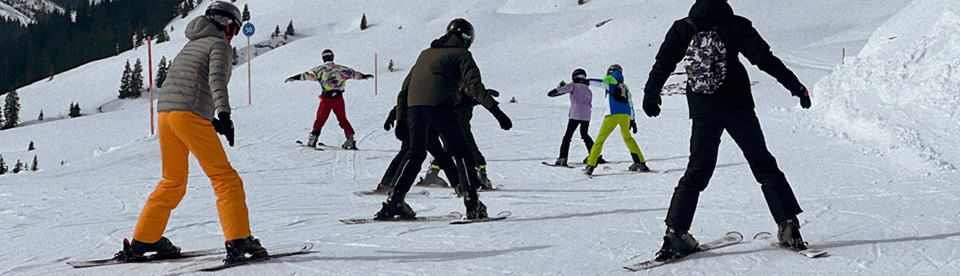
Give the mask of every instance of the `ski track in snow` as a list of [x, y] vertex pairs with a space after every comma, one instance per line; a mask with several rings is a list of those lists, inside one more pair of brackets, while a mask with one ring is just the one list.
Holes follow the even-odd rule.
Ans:
[[[312, 241], [317, 253], [222, 271], [223, 275], [581, 275], [622, 274], [621, 265], [652, 257], [662, 242], [663, 222], [674, 187], [687, 166], [690, 127], [684, 96], [663, 97], [663, 114], [654, 120], [638, 115], [639, 134], [634, 135], [656, 174], [627, 173], [629, 156], [616, 131], [606, 142], [603, 157], [614, 162], [598, 167], [596, 179], [583, 175], [581, 169], [552, 168], [539, 163], [555, 159], [566, 120], [569, 100], [544, 96], [575, 67], [584, 67], [592, 77], [614, 62], [624, 65], [638, 105], [641, 88], [666, 27], [690, 8], [670, 0], [623, 1], [593, 0], [580, 7], [572, 1], [532, 1], [510, 0], [443, 2], [428, 1], [314, 4], [307, 1], [284, 1], [266, 6], [242, 0], [237, 5], [249, 4], [259, 31], [252, 42], [279, 46], [268, 39], [272, 26], [294, 21], [299, 36], [277, 48], [258, 48], [252, 60], [254, 105], [247, 105], [245, 64], [238, 64], [230, 85], [237, 133], [237, 146], [225, 150], [244, 181], [253, 233], [269, 248]], [[947, 5], [947, 0], [880, 0], [870, 7], [826, 0], [771, 4], [760, 0], [731, 2], [737, 12], [751, 19], [776, 52], [813, 92], [814, 109], [804, 111], [774, 79], [749, 66], [757, 109], [768, 143], [805, 211], [800, 217], [804, 236], [814, 248], [829, 250], [831, 257], [813, 260], [754, 241], [701, 254], [649, 272], [658, 275], [832, 275], [948, 274], [960, 270], [959, 189], [953, 164], [960, 164], [955, 119], [960, 100], [939, 90], [955, 84], [957, 25], [955, 3], [921, 19], [916, 14]], [[147, 100], [114, 101], [120, 63], [145, 56], [144, 47], [91, 63], [20, 89], [25, 126], [0, 132], [0, 151], [7, 163], [39, 157], [42, 171], [0, 176], [0, 233], [8, 250], [0, 251], [0, 275], [163, 275], [218, 261], [220, 256], [194, 261], [72, 269], [64, 261], [110, 257], [131, 234], [144, 201], [160, 178], [158, 138], [147, 134]], [[501, 90], [502, 109], [513, 118], [514, 130], [503, 132], [485, 109], [476, 107], [472, 124], [493, 181], [504, 190], [479, 193], [491, 214], [508, 209], [514, 215], [503, 221], [456, 226], [442, 222], [345, 225], [337, 219], [373, 216], [385, 196], [355, 196], [353, 192], [373, 189], [399, 146], [392, 132], [382, 131], [383, 121], [416, 54], [454, 17], [466, 17], [477, 26], [480, 39], [472, 49], [489, 87]], [[714, 177], [701, 196], [691, 233], [703, 242], [735, 229], [749, 238], [755, 233], [776, 231], [760, 189], [736, 144], [724, 135]], [[379, 54], [381, 67], [392, 58], [400, 72], [379, 71], [379, 95], [373, 96], [373, 81], [352, 81], [346, 87], [347, 112], [362, 151], [314, 151], [294, 144], [309, 132], [316, 109], [317, 84], [308, 82], [283, 83], [283, 79], [319, 64], [315, 52], [328, 47], [337, 51], [337, 61], [366, 73], [372, 72], [372, 51]], [[223, 247], [212, 187], [195, 160], [191, 157], [188, 192], [171, 217], [165, 234], [186, 250]], [[430, 196], [409, 196], [407, 202], [421, 215], [435, 215], [464, 209], [449, 188], [413, 188], [429, 191]], [[188, 19], [174, 19], [172, 41], [154, 46], [155, 55], [171, 59], [185, 42], [181, 34]], [[930, 32], [908, 35], [917, 42], [884, 41], [916, 22], [940, 24]], [[331, 115], [319, 140], [335, 147], [343, 142], [342, 132]], [[606, 109], [606, 98], [596, 92], [590, 134], [595, 136]], [[59, 119], [56, 111], [78, 100], [85, 116]], [[331, 11], [358, 10], [358, 4], [372, 21], [371, 29], [358, 33], [359, 15]], [[587, 154], [577, 134], [571, 143], [570, 159], [578, 161]], [[839, 47], [848, 48], [847, 65], [839, 66]], [[48, 120], [29, 120], [43, 108]], [[875, 56], [884, 52], [902, 53], [883, 60]], [[233, 41], [245, 58], [245, 42]], [[24, 151], [30, 140], [37, 143], [36, 151]]]

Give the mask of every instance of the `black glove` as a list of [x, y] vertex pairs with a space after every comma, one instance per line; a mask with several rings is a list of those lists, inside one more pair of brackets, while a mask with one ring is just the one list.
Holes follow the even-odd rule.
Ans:
[[558, 92], [559, 93], [557, 89], [553, 89], [549, 91], [548, 92], [547, 96], [550, 97], [554, 97], [558, 96]]
[[558, 87], [562, 87], [566, 85], [565, 81], [562, 81], [560, 82]]
[[395, 136], [398, 140], [403, 141], [407, 140], [409, 138], [408, 133], [408, 128], [405, 122], [403, 121], [398, 121], [394, 130], [395, 134]]
[[394, 109], [389, 112], [389, 113], [387, 118], [384, 124], [384, 127], [385, 131], [389, 131], [393, 126], [397, 118], [396, 119], [396, 114], [395, 109]]
[[796, 96], [800, 98], [800, 103], [802, 108], [806, 109], [810, 108], [812, 104], [809, 95], [809, 91], [803, 86], [801, 86], [801, 88], [793, 92], [794, 96]]
[[489, 110], [494, 117], [496, 118], [499, 123], [501, 128], [504, 130], [509, 130], [513, 127], [512, 122], [508, 116], [502, 112], [499, 107], [495, 105]]
[[486, 92], [493, 97], [499, 97], [500, 95], [500, 94], [497, 90], [491, 89], [486, 89]]
[[285, 81], [285, 83], [293, 82], [294, 81], [301, 80], [301, 76], [300, 74], [289, 77]]
[[362, 79], [366, 80], [367, 79], [372, 78], [375, 76], [371, 74], [362, 74]]
[[230, 116], [230, 112], [220, 112], [217, 117], [213, 119], [211, 123], [217, 133], [225, 136], [228, 141], [230, 147], [234, 147], [234, 126]]
[[642, 107], [646, 115], [650, 117], [657, 117], [661, 111], [660, 106], [662, 102], [660, 97], [659, 92], [655, 92], [651, 93], [645, 93], [643, 99]]
[[637, 132], [637, 125], [635, 121], [636, 120], [631, 120], [630, 123], [630, 129], [631, 129], [633, 134], [636, 134]]

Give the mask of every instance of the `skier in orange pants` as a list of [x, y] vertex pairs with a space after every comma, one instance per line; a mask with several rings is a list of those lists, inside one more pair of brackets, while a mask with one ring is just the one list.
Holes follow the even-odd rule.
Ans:
[[[185, 33], [189, 41], [172, 62], [166, 84], [159, 90], [158, 103], [159, 140], [162, 160], [162, 179], [148, 198], [137, 223], [132, 242], [124, 240], [124, 250], [116, 254], [115, 259], [134, 262], [165, 258], [177, 258], [181, 250], [163, 235], [171, 212], [179, 203], [185, 194], [189, 168], [188, 155], [192, 153], [210, 180], [217, 198], [217, 207], [221, 224], [226, 240], [227, 257], [226, 262], [237, 262], [252, 258], [265, 258], [269, 254], [251, 234], [242, 179], [229, 163], [217, 133], [225, 135], [230, 145], [234, 145], [234, 132], [227, 88], [232, 71], [232, 51], [229, 42], [240, 31], [240, 10], [229, 2], [217, 1], [210, 4], [204, 16], [197, 17], [187, 25]], [[144, 254], [149, 252], [157, 252], [150, 256]], [[216, 110], [217, 118], [212, 117]]]

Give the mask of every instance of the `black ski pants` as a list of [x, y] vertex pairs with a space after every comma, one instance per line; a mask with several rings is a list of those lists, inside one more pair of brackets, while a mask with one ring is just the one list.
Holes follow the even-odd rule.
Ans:
[[584, 143], [586, 147], [588, 156], [593, 146], [594, 142], [592, 138], [588, 135], [589, 125], [589, 121], [583, 121], [579, 120], [569, 119], [567, 127], [561, 143], [560, 149], [560, 153], [559, 158], [568, 158], [570, 143], [575, 130], [579, 127], [580, 131], [580, 136]]
[[[426, 142], [426, 149], [434, 158], [434, 163], [442, 170], [449, 179], [458, 179], [458, 171], [453, 160], [447, 153], [440, 142], [438, 135], [434, 135]], [[410, 147], [410, 141], [409, 136], [405, 134], [408, 131], [405, 129], [398, 133], [398, 138], [401, 138], [401, 146], [400, 150], [390, 163], [381, 180], [380, 184], [386, 187], [393, 187], [397, 177], [397, 171]], [[406, 123], [396, 125], [399, 128], [406, 128]], [[432, 132], [436, 132], [435, 128]]]
[[477, 190], [480, 185], [476, 170], [476, 165], [473, 155], [465, 141], [464, 129], [459, 123], [456, 113], [451, 105], [442, 105], [438, 106], [419, 106], [409, 107], [406, 116], [410, 139], [410, 146], [400, 167], [399, 176], [397, 180], [390, 201], [399, 202], [404, 200], [406, 195], [413, 183], [426, 157], [428, 138], [435, 137], [431, 132], [431, 128], [442, 135], [449, 149], [447, 152], [452, 156], [459, 175], [459, 182], [467, 187], [467, 195], [465, 201], [477, 200]]
[[[479, 150], [479, 149], [472, 131], [471, 122], [473, 115], [474, 106], [470, 105], [468, 106], [454, 106], [454, 112], [456, 113], [458, 122], [463, 129], [466, 145], [472, 153], [472, 154], [477, 166], [485, 166], [486, 162], [485, 158]], [[445, 149], [449, 152], [450, 150], [448, 142], [444, 140]], [[434, 165], [440, 166], [436, 159], [431, 163]]]
[[682, 232], [689, 230], [697, 206], [699, 194], [706, 188], [716, 166], [717, 158], [721, 135], [725, 129], [741, 149], [757, 182], [761, 184], [762, 191], [774, 220], [778, 222], [794, 217], [802, 211], [792, 190], [784, 175], [778, 167], [775, 159], [767, 149], [761, 128], [755, 111], [751, 108], [733, 111], [727, 111], [715, 115], [695, 118], [693, 120], [690, 144], [690, 156], [686, 171], [674, 192], [666, 219], [666, 225]]

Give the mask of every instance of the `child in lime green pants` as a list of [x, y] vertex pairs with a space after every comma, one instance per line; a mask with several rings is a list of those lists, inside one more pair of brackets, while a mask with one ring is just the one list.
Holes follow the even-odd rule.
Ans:
[[631, 153], [634, 164], [630, 166], [630, 171], [636, 171], [647, 172], [651, 170], [646, 166], [644, 157], [640, 149], [631, 135], [630, 130], [637, 133], [637, 127], [633, 117], [632, 98], [628, 88], [623, 82], [622, 68], [615, 63], [608, 68], [607, 76], [602, 79], [590, 79], [590, 84], [594, 86], [598, 86], [606, 89], [608, 95], [610, 106], [610, 114], [604, 118], [599, 134], [591, 150], [585, 169], [586, 174], [591, 175], [596, 166], [606, 140], [615, 128], [619, 127], [624, 141]]

